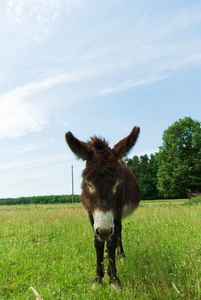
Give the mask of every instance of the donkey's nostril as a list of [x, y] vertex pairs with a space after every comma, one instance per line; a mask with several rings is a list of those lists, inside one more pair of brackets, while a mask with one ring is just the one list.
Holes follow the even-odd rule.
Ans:
[[95, 230], [95, 234], [98, 238], [98, 239], [102, 241], [106, 241], [110, 238], [109, 237], [113, 235], [114, 231], [114, 229], [112, 228], [102, 228], [100, 227]]

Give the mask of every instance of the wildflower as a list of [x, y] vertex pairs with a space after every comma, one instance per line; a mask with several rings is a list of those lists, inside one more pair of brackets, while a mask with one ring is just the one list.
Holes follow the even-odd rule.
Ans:
[[139, 244], [139, 242], [137, 240], [135, 241], [138, 246]]

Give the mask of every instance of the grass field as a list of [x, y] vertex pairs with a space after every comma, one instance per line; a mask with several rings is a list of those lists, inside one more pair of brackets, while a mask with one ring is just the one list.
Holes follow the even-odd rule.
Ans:
[[93, 244], [93, 234], [86, 214], [80, 204], [70, 205], [5, 206], [0, 208], [0, 299], [32, 299], [36, 299], [33, 293], [28, 287], [33, 286], [39, 293], [43, 300], [56, 299], [152, 299], [160, 300], [177, 299], [201, 299], [201, 205], [185, 205], [169, 203], [154, 205], [142, 204], [134, 214], [123, 221], [123, 239], [126, 256], [124, 264], [120, 264], [117, 259], [117, 266], [122, 288], [121, 292], [117, 293], [111, 290], [108, 284], [108, 276], [104, 276], [104, 286], [98, 288], [95, 292], [91, 290], [92, 281], [95, 275], [95, 265], [96, 259]]

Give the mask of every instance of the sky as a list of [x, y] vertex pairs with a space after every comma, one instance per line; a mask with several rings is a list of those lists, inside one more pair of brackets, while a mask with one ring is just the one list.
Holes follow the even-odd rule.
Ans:
[[74, 170], [74, 188], [76, 194], [80, 194], [81, 174], [86, 162], [78, 160], [68, 147], [65, 140], [65, 132], [70, 131], [81, 140], [86, 141], [95, 135], [104, 137], [109, 143], [111, 147], [130, 133], [134, 126], [139, 126], [141, 130], [137, 143], [128, 156], [156, 153], [162, 144], [162, 134], [172, 123], [186, 116], [201, 121], [201, 1], [173, 0], [166, 1], [130, 0], [0, 0], [0, 143], [0, 198], [27, 196], [71, 194], [71, 165]]

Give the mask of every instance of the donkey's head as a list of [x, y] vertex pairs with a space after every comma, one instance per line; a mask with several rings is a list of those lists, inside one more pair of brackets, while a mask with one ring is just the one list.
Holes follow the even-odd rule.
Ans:
[[92, 217], [91, 221], [94, 229], [95, 235], [102, 241], [107, 241], [114, 232], [114, 217], [117, 213], [117, 208], [122, 209], [121, 199], [120, 196], [122, 189], [122, 175], [119, 160], [128, 153], [128, 152], [134, 145], [137, 139], [139, 132], [139, 127], [135, 127], [129, 135], [120, 141], [111, 149], [108, 144], [104, 139], [100, 139], [96, 137], [92, 138], [88, 143], [81, 141], [74, 137], [71, 132], [66, 133], [66, 140], [71, 150], [75, 153], [77, 157], [86, 160], [86, 166], [83, 172], [82, 193], [82, 201], [84, 206]]

